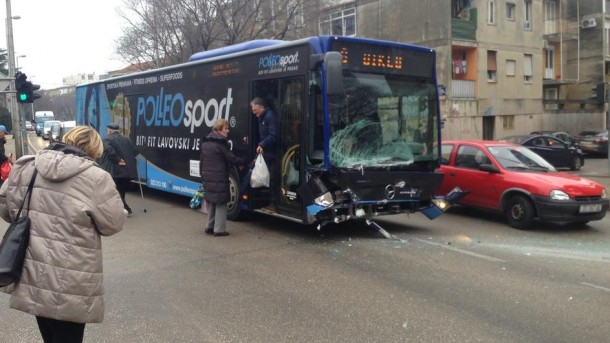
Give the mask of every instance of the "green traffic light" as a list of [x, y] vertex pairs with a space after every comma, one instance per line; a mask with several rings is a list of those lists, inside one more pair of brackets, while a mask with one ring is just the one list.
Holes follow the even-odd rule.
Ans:
[[27, 101], [28, 99], [28, 95], [25, 93], [20, 93], [19, 96], [19, 100], [22, 101]]

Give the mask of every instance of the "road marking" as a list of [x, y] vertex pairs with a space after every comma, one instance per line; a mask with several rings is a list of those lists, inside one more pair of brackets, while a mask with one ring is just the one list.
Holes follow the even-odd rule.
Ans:
[[414, 240], [424, 243], [444, 248], [449, 250], [468, 255], [486, 260], [493, 262], [506, 262], [506, 261], [498, 258], [481, 254], [476, 253], [466, 250], [464, 250], [443, 244], [429, 241], [424, 239], [414, 238]]
[[589, 283], [585, 282], [581, 282], [581, 284], [587, 286], [598, 289], [603, 290], [607, 292], [610, 292], [610, 288], [608, 288], [604, 287]]

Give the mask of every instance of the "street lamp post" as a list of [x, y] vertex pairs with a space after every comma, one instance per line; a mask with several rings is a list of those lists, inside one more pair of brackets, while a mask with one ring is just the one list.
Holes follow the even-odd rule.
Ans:
[[16, 56], [16, 66], [15, 68], [17, 72], [20, 69], [19, 64], [19, 58], [24, 58], [28, 56], [25, 55], [18, 55], [20, 56]]
[[16, 100], [16, 91], [14, 79], [15, 72], [15, 58], [13, 37], [12, 22], [13, 19], [20, 19], [20, 16], [12, 16], [11, 9], [11, 0], [6, 0], [6, 23], [7, 39], [8, 63], [9, 77], [13, 79], [9, 86], [8, 100], [10, 104], [13, 137], [15, 140], [15, 151], [17, 159], [23, 155], [23, 139], [22, 141], [21, 122], [19, 112], [19, 107]]

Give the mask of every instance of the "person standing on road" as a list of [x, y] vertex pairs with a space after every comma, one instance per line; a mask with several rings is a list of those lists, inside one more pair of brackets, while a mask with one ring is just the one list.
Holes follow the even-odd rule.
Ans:
[[275, 212], [275, 199], [273, 187], [275, 176], [276, 147], [277, 133], [277, 115], [267, 104], [261, 97], [255, 97], [250, 104], [252, 113], [255, 115], [258, 121], [259, 142], [256, 149], [256, 154], [262, 154], [270, 174], [270, 182], [269, 187], [271, 191], [270, 205], [263, 209], [273, 212]]
[[94, 129], [86, 126], [77, 126], [64, 137], [63, 142], [57, 142], [33, 155], [23, 156], [15, 162], [13, 175], [0, 187], [0, 215], [6, 222], [14, 222], [32, 177], [37, 172], [27, 213], [31, 221], [29, 244], [20, 280], [0, 290], [11, 294], [9, 307], [34, 315], [44, 342], [83, 342], [85, 323], [101, 323], [104, 316], [104, 299], [101, 236], [110, 236], [122, 230], [127, 216], [110, 175], [93, 161], [102, 155], [103, 149], [102, 139]]
[[107, 126], [107, 136], [104, 140], [104, 153], [101, 159], [101, 164], [104, 169], [109, 172], [114, 180], [122, 201], [129, 215], [132, 215], [132, 210], [126, 202], [125, 197], [126, 193], [129, 188], [131, 180], [138, 178], [136, 161], [137, 149], [130, 139], [122, 135], [119, 131], [119, 125], [112, 123]]
[[230, 165], [244, 165], [244, 160], [234, 155], [230, 150], [228, 142], [229, 124], [227, 120], [223, 119], [217, 119], [212, 126], [213, 131], [205, 137], [202, 143], [201, 148], [200, 168], [204, 191], [204, 198], [208, 204], [208, 218], [205, 233], [216, 236], [225, 236], [230, 235], [226, 230], [227, 204], [230, 199], [229, 178], [229, 169]]

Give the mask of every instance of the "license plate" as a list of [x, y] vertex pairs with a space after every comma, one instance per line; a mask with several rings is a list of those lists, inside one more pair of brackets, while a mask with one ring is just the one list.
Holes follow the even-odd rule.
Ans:
[[579, 213], [591, 213], [600, 212], [602, 208], [602, 205], [600, 204], [588, 204], [584, 205], [580, 205]]

